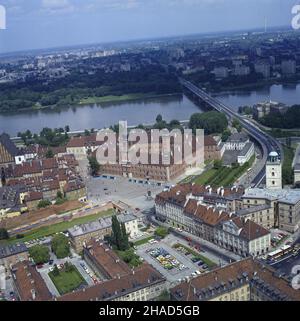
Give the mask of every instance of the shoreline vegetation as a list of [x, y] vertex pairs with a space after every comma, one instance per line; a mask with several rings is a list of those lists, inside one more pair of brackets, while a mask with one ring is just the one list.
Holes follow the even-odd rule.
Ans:
[[228, 94], [233, 94], [239, 91], [250, 91], [252, 90], [265, 88], [275, 86], [273, 85], [284, 86], [296, 85], [300, 84], [300, 80], [293, 80], [285, 81], [273, 79], [269, 79], [271, 80], [266, 80], [254, 82], [252, 83], [242, 84], [231, 86], [225, 86], [217, 87], [213, 86], [210, 88], [210, 92], [215, 95], [215, 94], [219, 95]]
[[22, 112], [36, 111], [49, 110], [60, 110], [64, 108], [74, 108], [79, 107], [77, 108], [83, 107], [87, 105], [99, 105], [98, 107], [105, 107], [100, 104], [107, 104], [131, 102], [136, 101], [152, 99], [167, 97], [171, 97], [180, 96], [184, 94], [181, 92], [175, 92], [173, 93], [164, 94], [146, 93], [142, 94], [140, 93], [135, 93], [117, 96], [118, 95], [109, 95], [101, 97], [92, 96], [90, 97], [81, 99], [78, 103], [70, 105], [58, 105], [38, 106], [34, 106], [26, 108], [22, 108], [16, 111], [1, 111], [0, 109], [0, 114], [5, 115], [11, 115]]

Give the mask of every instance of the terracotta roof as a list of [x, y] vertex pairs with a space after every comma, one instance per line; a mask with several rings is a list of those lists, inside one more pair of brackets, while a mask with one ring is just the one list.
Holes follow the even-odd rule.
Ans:
[[209, 135], [205, 135], [207, 136], [204, 136], [204, 145], [207, 146], [217, 146], [217, 143], [213, 137]]
[[165, 202], [169, 201], [175, 203], [181, 204], [185, 204], [184, 199], [190, 194], [194, 196], [210, 197], [211, 196], [215, 198], [237, 199], [241, 198], [245, 191], [243, 187], [221, 188], [213, 188], [206, 186], [195, 184], [180, 184], [170, 189], [170, 191], [163, 192], [157, 195], [156, 200], [158, 202]]
[[86, 251], [88, 251], [90, 255], [99, 267], [106, 272], [106, 273], [111, 279], [127, 275], [132, 271], [127, 264], [122, 260], [118, 256], [108, 245], [94, 241], [92, 241], [87, 247]]
[[92, 135], [86, 136], [75, 137], [71, 138], [67, 145], [67, 148], [78, 147], [85, 147], [94, 146], [98, 146], [103, 144], [103, 142], [97, 141], [97, 135], [98, 134], [94, 133]]
[[32, 191], [33, 192], [29, 192], [29, 194], [25, 197], [25, 201], [29, 202], [30, 201], [35, 201], [43, 199], [43, 194], [42, 192], [38, 192]]
[[249, 219], [245, 221], [240, 217], [233, 217], [232, 222], [238, 226], [241, 229], [240, 236], [249, 241], [254, 240], [256, 239], [264, 236], [270, 234], [270, 231], [261, 226]]
[[230, 218], [230, 214], [224, 211], [215, 209], [216, 208], [209, 207], [202, 205], [198, 205], [197, 209], [194, 215], [197, 219], [199, 219], [206, 224], [211, 226], [215, 226], [222, 222], [227, 220]]
[[[273, 294], [275, 295], [274, 300], [284, 300], [284, 296], [286, 296], [285, 300], [300, 300], [300, 292], [292, 288], [287, 280], [280, 278], [275, 275], [275, 270], [269, 267], [264, 266], [250, 258], [225, 266], [204, 274], [190, 281], [191, 282], [182, 283], [171, 289], [171, 293], [174, 298], [180, 301], [206, 301], [225, 293], [236, 287], [239, 287], [246, 284], [250, 284], [255, 286], [255, 282], [259, 279], [263, 281], [269, 288], [273, 288], [274, 290]], [[281, 299], [279, 295], [282, 295]]]
[[68, 294], [58, 298], [57, 300], [62, 301], [110, 301], [118, 297], [123, 296], [136, 291], [139, 289], [145, 288], [165, 281], [164, 277], [157, 271], [154, 268], [147, 264], [143, 264], [142, 266], [122, 277], [104, 282], [86, 289]]
[[13, 266], [12, 270], [14, 275], [14, 281], [18, 290], [19, 295], [21, 301], [47, 301], [53, 298], [42, 278], [34, 266], [33, 267], [29, 261], [23, 261], [25, 262], [20, 262]]

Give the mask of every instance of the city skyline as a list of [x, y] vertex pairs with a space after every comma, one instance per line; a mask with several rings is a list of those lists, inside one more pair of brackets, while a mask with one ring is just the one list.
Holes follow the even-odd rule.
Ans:
[[[234, 0], [227, 1], [221, 0], [167, 0], [163, 1], [127, 0], [102, 1], [92, 0], [85, 1], [79, 0], [32, 0], [29, 4], [22, 0], [2, 0], [0, 4], [5, 6], [7, 13], [7, 29], [0, 32], [0, 53], [78, 45], [84, 44], [118, 42], [142, 39], [150, 39], [225, 31], [248, 30], [258, 28], [264, 28], [267, 21], [267, 27], [288, 26], [292, 18], [291, 9], [296, 4], [295, 0], [277, 0], [273, 1], [263, 0], [247, 2]], [[257, 5], [261, 6], [258, 13]]]

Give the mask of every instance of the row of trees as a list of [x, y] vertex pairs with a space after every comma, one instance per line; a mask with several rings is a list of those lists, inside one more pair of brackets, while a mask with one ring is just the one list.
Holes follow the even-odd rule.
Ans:
[[295, 105], [290, 108], [287, 111], [284, 115], [284, 117], [282, 114], [278, 113], [271, 113], [260, 119], [260, 122], [264, 125], [268, 127], [274, 128], [287, 129], [299, 128], [300, 120], [300, 105]]
[[103, 71], [97, 71], [94, 75], [83, 74], [74, 68], [68, 76], [64, 78], [48, 81], [47, 84], [33, 77], [29, 79], [24, 83], [0, 84], [0, 112], [6, 112], [17, 111], [26, 108], [52, 106], [65, 106], [76, 105], [83, 99], [89, 97], [100, 97], [112, 95], [118, 96], [135, 93], [143, 93], [166, 94], [177, 92], [181, 92], [181, 87], [175, 74], [170, 73], [160, 66], [154, 66], [153, 65], [143, 67], [139, 70], [127, 72], [104, 73]]
[[[39, 144], [43, 146], [55, 147], [63, 145], [67, 143], [69, 139], [68, 132], [70, 131], [70, 127], [69, 126], [65, 126], [65, 128], [55, 128], [57, 129], [43, 128], [42, 131], [38, 134], [34, 134], [29, 130], [28, 130], [24, 132], [19, 132], [18, 135], [23, 141], [25, 145], [35, 144]], [[52, 154], [53, 156], [53, 150], [51, 154], [51, 149], [49, 149], [47, 153], [46, 157], [51, 158]]]
[[110, 244], [118, 250], [121, 251], [125, 251], [130, 249], [130, 245], [128, 235], [126, 231], [125, 224], [119, 222], [116, 215], [115, 215], [113, 216], [112, 217], [112, 235], [107, 238]]
[[228, 121], [225, 115], [225, 114], [220, 113], [215, 111], [209, 111], [211, 112], [193, 114], [190, 119], [189, 126], [194, 131], [197, 129], [204, 129], [205, 134], [222, 133], [228, 126]]
[[[62, 259], [68, 257], [70, 254], [70, 246], [68, 238], [65, 235], [61, 234], [57, 234], [52, 238], [51, 245], [51, 249], [54, 254], [58, 257], [56, 258]], [[36, 245], [34, 246], [29, 248], [29, 252], [30, 256], [36, 264], [43, 264], [49, 262], [50, 258], [50, 252], [49, 247], [48, 247], [44, 245]]]

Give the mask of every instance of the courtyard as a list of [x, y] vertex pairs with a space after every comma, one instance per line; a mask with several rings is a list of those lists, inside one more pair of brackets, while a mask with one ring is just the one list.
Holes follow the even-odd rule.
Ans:
[[56, 274], [54, 270], [50, 272], [49, 271], [49, 276], [52, 281], [57, 289], [60, 295], [64, 295], [65, 294], [81, 288], [87, 285], [86, 281], [84, 279], [75, 266], [69, 263], [68, 268], [66, 266], [62, 266]]

